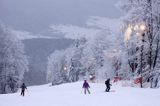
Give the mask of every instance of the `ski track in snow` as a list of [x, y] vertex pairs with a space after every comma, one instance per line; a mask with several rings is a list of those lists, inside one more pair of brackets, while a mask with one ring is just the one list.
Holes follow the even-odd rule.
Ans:
[[24, 97], [20, 96], [20, 89], [18, 93], [12, 94], [8, 94], [0, 95], [0, 106], [160, 106], [159, 97], [160, 99], [160, 89], [153, 89], [145, 88], [145, 89], [129, 87], [121, 87], [117, 85], [115, 85], [111, 86], [111, 90], [115, 90], [115, 92], [104, 92], [105, 88], [105, 85], [101, 83], [90, 83], [91, 89], [90, 87], [91, 94], [84, 95], [83, 93], [82, 86], [83, 82], [75, 82], [77, 83], [64, 84], [56, 86], [51, 86], [50, 88], [49, 84], [40, 86], [36, 86], [28, 87], [28, 89], [26, 92], [26, 96]]

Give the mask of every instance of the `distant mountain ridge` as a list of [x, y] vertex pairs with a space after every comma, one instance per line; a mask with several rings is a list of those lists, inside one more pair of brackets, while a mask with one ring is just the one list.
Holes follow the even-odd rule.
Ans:
[[73, 42], [73, 40], [67, 39], [53, 39], [41, 38], [38, 38], [34, 39], [29, 39], [23, 40], [25, 46], [25, 50], [27, 57], [28, 55], [29, 65], [29, 72], [25, 73], [24, 82], [25, 82], [29, 85], [37, 85], [46, 83], [45, 73], [47, 64], [47, 60], [48, 56], [56, 50], [59, 50], [64, 49], [71, 45]]

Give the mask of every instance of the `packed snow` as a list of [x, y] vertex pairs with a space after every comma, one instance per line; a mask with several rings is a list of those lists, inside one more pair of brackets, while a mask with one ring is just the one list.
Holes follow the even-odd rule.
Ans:
[[120, 86], [115, 84], [113, 84], [111, 88], [111, 92], [105, 92], [105, 87], [104, 83], [90, 83], [91, 89], [90, 87], [91, 94], [86, 94], [86, 96], [83, 92], [82, 86], [83, 82], [75, 82], [77, 83], [72, 83], [64, 84], [56, 86], [50, 86], [50, 84], [40, 86], [36, 86], [28, 87], [28, 89], [26, 92], [26, 96], [22, 97], [21, 95], [20, 97], [20, 89], [18, 93], [12, 94], [8, 94], [0, 95], [0, 106], [160, 106], [159, 97], [160, 99], [160, 89], [141, 88], [125, 87]]

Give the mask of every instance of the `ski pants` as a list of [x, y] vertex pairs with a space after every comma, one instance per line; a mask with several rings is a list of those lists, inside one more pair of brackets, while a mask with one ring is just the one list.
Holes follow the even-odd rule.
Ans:
[[21, 95], [24, 96], [25, 94], [25, 90], [21, 90]]
[[106, 92], [109, 92], [110, 90], [110, 86], [107, 86], [106, 88]]
[[90, 95], [90, 92], [88, 88], [84, 88], [84, 93], [85, 95], [87, 91]]

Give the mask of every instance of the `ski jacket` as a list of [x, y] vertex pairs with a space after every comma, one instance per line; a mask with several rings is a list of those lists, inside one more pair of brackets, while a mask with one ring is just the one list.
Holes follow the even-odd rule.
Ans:
[[109, 79], [105, 81], [106, 86], [111, 86], [110, 81], [110, 79]]
[[90, 88], [89, 84], [86, 82], [83, 83], [83, 88]]
[[24, 90], [28, 88], [23, 84], [22, 83], [21, 89]]

